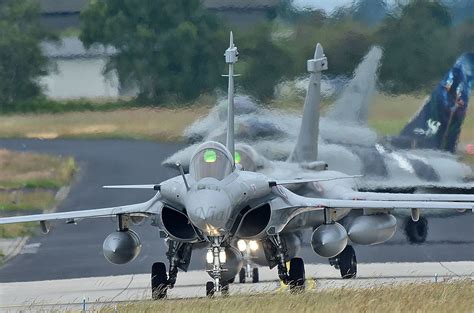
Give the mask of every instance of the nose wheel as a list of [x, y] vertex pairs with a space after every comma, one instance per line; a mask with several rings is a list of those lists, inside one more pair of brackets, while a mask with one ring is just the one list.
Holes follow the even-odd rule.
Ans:
[[[215, 284], [214, 282], [210, 281], [206, 283], [206, 296], [210, 298], [214, 296], [216, 291]], [[222, 296], [228, 296], [229, 294], [229, 283], [227, 282], [221, 284], [219, 289], [221, 293]]]

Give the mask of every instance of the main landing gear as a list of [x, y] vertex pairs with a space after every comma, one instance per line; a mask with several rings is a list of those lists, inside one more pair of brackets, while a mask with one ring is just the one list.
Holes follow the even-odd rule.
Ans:
[[409, 242], [412, 243], [416, 244], [420, 244], [426, 241], [427, 236], [428, 232], [428, 221], [425, 217], [421, 216], [420, 216], [417, 222], [413, 221], [411, 217], [407, 217], [405, 220], [405, 233]]
[[329, 259], [329, 264], [340, 270], [341, 276], [344, 279], [348, 279], [355, 278], [357, 274], [357, 261], [355, 251], [351, 245], [347, 245], [341, 253], [335, 257]]
[[287, 259], [287, 250], [280, 238], [278, 234], [270, 238], [271, 243], [272, 242], [277, 253], [275, 259], [278, 263], [277, 265], [279, 278], [284, 284], [288, 285], [291, 293], [296, 293], [304, 291], [305, 287], [305, 275], [304, 262], [302, 258], [295, 257], [290, 260], [290, 268], [288, 272], [285, 260]]
[[257, 268], [252, 268], [250, 264], [246, 264], [246, 266], [242, 267], [239, 273], [239, 283], [245, 283], [247, 278], [251, 278], [253, 284], [259, 282], [259, 269]]
[[151, 281], [152, 293], [152, 300], [166, 299], [167, 295], [167, 291], [173, 288], [176, 282], [178, 271], [178, 267], [185, 271], [187, 270], [191, 256], [192, 250], [191, 244], [186, 244], [171, 240], [168, 240], [168, 246], [169, 244], [167, 255], [169, 262], [169, 273], [166, 272], [166, 265], [162, 262], [157, 262], [152, 265]]

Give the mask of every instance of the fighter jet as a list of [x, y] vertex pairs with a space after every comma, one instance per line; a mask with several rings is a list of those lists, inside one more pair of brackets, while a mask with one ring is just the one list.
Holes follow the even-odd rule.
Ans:
[[[357, 180], [358, 190], [385, 192], [425, 193], [429, 192], [470, 193], [474, 192], [474, 182], [464, 182], [474, 177], [471, 167], [459, 161], [457, 156], [451, 153], [458, 140], [463, 120], [466, 114], [469, 94], [472, 88], [474, 65], [474, 53], [467, 53], [462, 55], [441, 81], [421, 109], [402, 131], [400, 136], [389, 137], [378, 139], [376, 133], [367, 126], [368, 106], [376, 86], [376, 75], [382, 53], [380, 48], [374, 46], [354, 72], [354, 78], [343, 91], [326, 115], [320, 118], [319, 114], [312, 114], [309, 119], [303, 120], [303, 128], [310, 129], [320, 123], [319, 133], [315, 133], [310, 140], [318, 143], [318, 158], [325, 161], [330, 169], [353, 175], [364, 174], [362, 178]], [[298, 138], [298, 128], [294, 127], [302, 122], [299, 116], [279, 111], [275, 112], [259, 107], [248, 97], [238, 96], [236, 100], [239, 115], [237, 121], [238, 134], [237, 138], [248, 146], [242, 154], [246, 160], [248, 170], [262, 170], [270, 164], [267, 160], [276, 161], [287, 160]], [[196, 122], [185, 131], [185, 135], [194, 140], [204, 137], [222, 141], [225, 130], [222, 105], [218, 105], [203, 119]], [[425, 241], [428, 233], [428, 222], [426, 218], [431, 215], [446, 216], [447, 212], [440, 211], [433, 213], [428, 213], [415, 222], [407, 215], [405, 219], [405, 230], [408, 240], [412, 243], [421, 243]], [[191, 146], [176, 153], [163, 162], [166, 167], [180, 161], [186, 169], [191, 151], [196, 147]], [[309, 159], [299, 166], [305, 168], [314, 168], [315, 154]], [[300, 172], [301, 171], [287, 171], [291, 177], [309, 174]], [[439, 128], [439, 121], [449, 126]], [[280, 171], [286, 164], [278, 163]], [[206, 132], [204, 126], [212, 130]], [[438, 129], [433, 128], [436, 123]]]
[[[453, 154], [467, 109], [469, 94], [472, 88], [474, 68], [474, 53], [466, 53], [460, 57], [439, 84], [420, 111], [402, 131], [400, 136], [385, 138], [378, 138], [376, 132], [367, 126], [368, 105], [375, 89], [377, 70], [382, 53], [379, 47], [374, 47], [355, 71], [354, 78], [348, 85], [326, 115], [321, 117], [319, 138], [315, 138], [319, 143], [319, 157], [328, 163], [329, 168], [349, 174], [364, 174], [364, 179], [360, 181], [360, 187], [369, 190], [394, 191], [415, 191], [420, 188], [451, 189], [467, 189], [462, 192], [472, 192], [473, 185], [464, 184], [465, 179], [473, 176], [473, 169], [459, 161], [457, 156]], [[298, 129], [293, 126], [302, 123], [299, 116], [280, 111], [258, 108], [248, 97], [237, 97], [235, 103], [242, 103], [243, 109], [236, 121], [239, 141], [250, 144], [262, 155], [271, 160], [287, 160], [298, 137]], [[185, 135], [195, 140], [200, 137], [221, 141], [225, 132], [225, 124], [220, 113], [222, 107], [218, 106], [205, 118], [196, 122], [186, 130]], [[186, 169], [190, 154], [195, 147], [191, 146], [171, 156], [162, 164], [172, 165], [179, 160]], [[320, 121], [308, 120], [311, 125]], [[212, 129], [204, 132], [204, 128]]]
[[[320, 255], [329, 258], [339, 255], [345, 250], [349, 237], [352, 241], [373, 244], [388, 240], [395, 232], [396, 220], [390, 213], [393, 209], [406, 209], [419, 208], [429, 210], [444, 208], [455, 210], [472, 210], [473, 202], [375, 200], [312, 198], [297, 195], [284, 186], [310, 182], [307, 180], [278, 180], [259, 173], [242, 170], [234, 159], [234, 107], [233, 103], [234, 83], [234, 65], [238, 59], [238, 53], [231, 34], [229, 47], [225, 53], [225, 60], [229, 67], [228, 82], [228, 115], [226, 145], [211, 140], [201, 144], [193, 154], [189, 167], [189, 174], [185, 174], [181, 165], [176, 165], [181, 174], [158, 184], [115, 186], [104, 186], [108, 188], [149, 189], [158, 191], [155, 196], [144, 203], [97, 209], [0, 218], [0, 224], [39, 222], [44, 230], [48, 231], [48, 222], [56, 220], [64, 220], [70, 223], [88, 218], [117, 217], [117, 228], [104, 240], [103, 249], [104, 255], [111, 263], [124, 264], [136, 258], [141, 248], [140, 238], [130, 227], [132, 218], [141, 217], [147, 218], [167, 240], [169, 265], [167, 272], [165, 263], [153, 263], [151, 281], [153, 299], [166, 299], [168, 289], [173, 288], [179, 269], [187, 271], [193, 248], [206, 247], [207, 272], [212, 280], [206, 283], [206, 294], [212, 297], [215, 293], [228, 294], [229, 283], [239, 271], [242, 265], [242, 255], [232, 244], [239, 239], [254, 239], [262, 246], [262, 258], [268, 266], [278, 268], [279, 278], [288, 285], [291, 291], [303, 290], [305, 280], [304, 261], [296, 256], [300, 244], [297, 233], [307, 228], [314, 229], [312, 240], [313, 250]], [[363, 210], [363, 215], [355, 219], [347, 229], [338, 222], [352, 210]], [[339, 266], [350, 272], [355, 260], [354, 254], [346, 253], [340, 257]], [[318, 58], [307, 64], [315, 73], [325, 67], [324, 58]], [[330, 180], [346, 179], [351, 177], [337, 177]], [[286, 264], [287, 260], [290, 264], [289, 271]], [[312, 182], [320, 181], [313, 178]]]

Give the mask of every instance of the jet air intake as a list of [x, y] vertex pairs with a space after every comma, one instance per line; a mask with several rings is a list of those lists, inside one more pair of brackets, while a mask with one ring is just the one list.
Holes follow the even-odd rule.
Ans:
[[311, 243], [314, 252], [323, 257], [329, 258], [333, 257], [337, 255], [343, 251], [347, 244], [348, 239], [346, 229], [340, 224], [336, 222], [330, 224], [323, 224], [316, 228], [312, 234]]
[[395, 217], [390, 214], [376, 214], [372, 215], [365, 215], [357, 217], [352, 223], [348, 229], [348, 233], [350, 240], [357, 244], [366, 245], [372, 245], [382, 243], [390, 239], [395, 234], [397, 222]]
[[125, 264], [135, 259], [139, 254], [141, 250], [142, 245], [139, 237], [137, 233], [132, 230], [124, 230], [122, 231], [117, 231], [112, 233], [104, 240], [103, 247], [103, 253], [105, 257], [110, 263], [117, 264]]

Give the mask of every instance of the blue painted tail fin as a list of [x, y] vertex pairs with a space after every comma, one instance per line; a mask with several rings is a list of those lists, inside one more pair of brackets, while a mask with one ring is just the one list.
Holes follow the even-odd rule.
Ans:
[[398, 137], [391, 138], [390, 142], [393, 146], [401, 148], [420, 148], [444, 150], [454, 152], [458, 142], [461, 128], [467, 112], [468, 102], [472, 87], [474, 78], [474, 53], [465, 53], [459, 57], [454, 65], [440, 82], [429, 98], [422, 107], [411, 120], [403, 129]]

